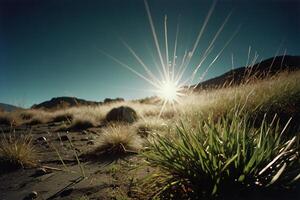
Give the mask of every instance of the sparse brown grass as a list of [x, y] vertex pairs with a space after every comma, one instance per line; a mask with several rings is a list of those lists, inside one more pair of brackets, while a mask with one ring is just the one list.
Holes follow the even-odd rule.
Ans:
[[34, 110], [22, 110], [24, 111], [17, 112], [17, 114], [19, 117], [21, 119], [25, 121], [30, 120], [36, 115], [36, 111]]
[[0, 138], [0, 167], [3, 172], [8, 171], [19, 168], [35, 166], [37, 162], [37, 154], [32, 144], [32, 139], [30, 135], [18, 135], [18, 136], [12, 133], [9, 133], [6, 135], [3, 134]]
[[238, 86], [209, 90], [200, 91], [183, 99], [181, 103], [177, 107], [177, 113], [174, 119], [178, 120], [185, 119], [190, 122], [190, 125], [197, 126], [197, 120], [200, 115], [206, 117], [213, 113], [213, 117], [217, 118], [229, 112], [234, 107], [239, 107], [244, 113], [251, 113], [252, 117], [261, 119], [266, 112], [272, 118], [276, 112], [279, 116], [283, 113], [287, 119], [284, 119], [285, 123], [291, 116], [296, 119], [300, 112], [300, 105], [296, 103], [300, 101], [300, 71], [297, 72], [289, 73], [282, 73], [276, 76], [270, 77], [269, 79], [261, 80]]
[[[175, 111], [172, 106], [166, 106], [161, 116], [161, 120], [165, 122], [171, 121], [175, 123], [182, 119], [188, 119], [191, 125], [196, 126], [198, 115], [207, 116], [213, 113], [216, 118], [225, 114], [234, 106], [238, 106], [246, 112], [256, 115], [261, 115], [269, 112], [271, 117], [275, 113], [282, 113], [283, 118], [287, 118], [290, 113], [293, 118], [299, 117], [300, 109], [300, 105], [296, 102], [300, 102], [300, 71], [291, 73], [282, 73], [272, 77], [262, 80], [257, 79], [249, 81], [245, 84], [230, 87], [215, 89], [209, 89], [196, 92], [182, 98], [180, 103], [175, 105], [176, 109]], [[125, 102], [118, 102], [96, 106], [84, 106], [74, 107], [56, 111], [30, 110], [17, 111], [17, 113], [0, 113], [0, 119], [7, 124], [13, 122], [16, 124], [27, 123], [31, 124], [55, 122], [62, 121], [66, 121], [70, 123], [69, 129], [82, 129], [103, 124], [106, 114], [112, 109], [121, 106], [128, 106], [134, 109], [140, 117], [140, 120], [133, 125], [136, 126], [141, 126], [141, 123], [152, 123], [157, 116], [159, 115], [162, 105], [156, 101], [147, 101], [147, 103], [141, 103], [138, 101], [127, 101]], [[147, 132], [148, 127], [144, 125], [144, 128]]]
[[45, 112], [47, 111], [33, 109], [29, 109], [27, 110], [23, 110], [11, 112], [11, 115], [13, 115], [14, 119], [18, 119], [19, 121], [18, 125], [19, 124], [22, 124], [33, 125], [47, 123], [49, 122], [51, 115], [51, 113]]

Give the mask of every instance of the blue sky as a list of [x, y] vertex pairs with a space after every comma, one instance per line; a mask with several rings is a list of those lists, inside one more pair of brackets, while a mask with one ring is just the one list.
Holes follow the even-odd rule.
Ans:
[[[29, 107], [33, 104], [41, 102], [57, 96], [74, 96], [90, 100], [101, 101], [105, 98], [122, 97], [126, 99], [134, 99], [153, 95], [152, 88], [149, 84], [102, 54], [99, 50], [107, 52], [142, 73], [143, 69], [134, 59], [121, 42], [120, 38], [128, 43], [143, 59], [150, 66], [151, 70], [155, 70], [154, 63], [158, 59], [144, 5], [142, 0], [49, 0], [40, 1], [36, 0], [0, 0], [0, 102]], [[227, 16], [232, 10], [232, 14], [222, 33], [216, 42], [214, 50], [205, 63], [199, 73], [203, 72], [205, 68], [230, 37], [237, 27], [241, 25], [240, 31], [208, 73], [206, 79], [222, 74], [231, 69], [231, 57], [233, 53], [235, 68], [246, 64], [249, 45], [253, 55], [256, 50], [259, 55], [258, 60], [264, 59], [274, 56], [279, 48], [279, 55], [286, 49], [288, 55], [300, 55], [300, 3], [295, 0], [274, 0], [250, 1], [219, 0], [202, 38], [193, 60], [185, 75], [189, 74], [201, 56], [216, 31]], [[176, 25], [180, 17], [180, 28], [178, 48], [178, 56], [183, 55], [184, 50], [190, 50], [203, 23], [205, 17], [211, 5], [211, 1], [195, 0], [148, 0], [156, 29], [163, 49], [163, 24], [164, 16], [168, 15], [168, 33], [171, 48], [175, 37]]]

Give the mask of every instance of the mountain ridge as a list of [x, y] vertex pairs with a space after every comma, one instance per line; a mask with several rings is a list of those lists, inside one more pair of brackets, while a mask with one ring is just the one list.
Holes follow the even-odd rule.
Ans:
[[237, 85], [243, 82], [243, 81], [247, 81], [246, 78], [255, 76], [258, 78], [264, 78], [269, 75], [273, 75], [280, 72], [285, 71], [293, 71], [300, 70], [300, 56], [295, 56], [287, 55], [285, 56], [278, 56], [269, 58], [262, 61], [253, 65], [250, 65], [233, 69], [223, 74], [207, 80], [199, 83], [196, 85], [190, 86], [198, 89], [202, 89], [213, 88], [222, 86], [226, 85], [228, 86]]
[[34, 104], [34, 105], [30, 107], [33, 109], [50, 109], [48, 110], [55, 109], [59, 109], [77, 106], [92, 106], [105, 104], [113, 102], [124, 101], [124, 99], [122, 98], [114, 98], [116, 99], [106, 98], [102, 103], [101, 101], [97, 102], [98, 101], [92, 101], [79, 98], [75, 97], [71, 97], [64, 96], [60, 97], [55, 97], [49, 100], [38, 104]]
[[0, 111], [10, 112], [15, 110], [22, 109], [23, 109], [23, 108], [13, 105], [4, 103], [0, 103]]

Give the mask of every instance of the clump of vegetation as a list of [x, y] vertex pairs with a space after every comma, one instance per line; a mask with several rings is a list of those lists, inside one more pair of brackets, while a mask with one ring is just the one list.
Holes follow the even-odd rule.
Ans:
[[13, 119], [9, 116], [4, 114], [1, 114], [0, 117], [0, 125], [9, 125], [9, 126], [13, 124], [14, 123]]
[[266, 123], [265, 118], [261, 123], [259, 128], [254, 128], [247, 115], [241, 115], [235, 112], [231, 112], [221, 117], [216, 121], [212, 118], [199, 118], [199, 123], [197, 128], [188, 127], [183, 123], [178, 127], [176, 132], [171, 136], [165, 136], [156, 135], [155, 140], [151, 143], [149, 151], [143, 153], [146, 159], [147, 164], [157, 169], [146, 182], [154, 195], [169, 199], [173, 196], [182, 199], [239, 199], [245, 195], [263, 192], [270, 190], [274, 191], [292, 186], [300, 180], [299, 143], [299, 137], [295, 136], [289, 139], [284, 139], [284, 132], [286, 128], [280, 130], [278, 121], [275, 117], [271, 124]]
[[86, 117], [81, 119], [77, 118], [72, 121], [69, 127], [66, 128], [67, 130], [78, 131], [86, 129], [93, 127], [95, 127], [99, 124], [95, 122], [94, 118], [93, 118], [86, 116]]
[[25, 124], [30, 125], [35, 125], [42, 124], [46, 122], [44, 119], [36, 117], [33, 118], [25, 123]]
[[107, 127], [99, 138], [97, 148], [92, 151], [92, 152], [88, 154], [94, 156], [107, 155], [111, 155], [120, 156], [125, 155], [131, 153], [137, 153], [142, 147], [142, 141], [140, 137], [133, 131], [132, 131], [128, 125], [123, 125], [117, 124], [119, 125], [111, 125]]
[[63, 122], [67, 121], [68, 122], [73, 122], [71, 121], [75, 118], [74, 117], [72, 113], [64, 112], [63, 112], [61, 113], [55, 114], [50, 121], [53, 122]]
[[7, 112], [0, 112], [0, 125], [12, 126], [16, 126], [16, 125], [20, 124], [20, 120], [21, 122], [20, 118], [13, 113]]
[[161, 134], [161, 135], [169, 131], [171, 128], [170, 122], [166, 120], [160, 118], [154, 117], [147, 117], [149, 118], [139, 120], [139, 121], [134, 124], [134, 126], [138, 135], [143, 138], [147, 138], [150, 135], [154, 133], [157, 134]]
[[32, 144], [32, 140], [31, 136], [27, 135], [21, 135], [17, 136], [14, 134], [10, 133], [9, 132], [7, 136], [3, 134], [1, 138], [0, 139], [0, 167], [2, 171], [8, 171], [19, 168], [35, 166], [37, 162], [37, 154]]
[[39, 111], [27, 110], [23, 110], [25, 111], [20, 111], [18, 114], [19, 117], [23, 120], [28, 120], [26, 121], [30, 120], [35, 116], [36, 112], [37, 112]]

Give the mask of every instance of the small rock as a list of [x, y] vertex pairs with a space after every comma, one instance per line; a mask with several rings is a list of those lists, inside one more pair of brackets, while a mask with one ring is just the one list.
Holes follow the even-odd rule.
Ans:
[[35, 173], [34, 175], [35, 177], [42, 176], [49, 173], [49, 171], [44, 168], [38, 168]]
[[37, 198], [38, 194], [36, 191], [32, 191], [29, 195], [30, 198], [35, 199]]
[[47, 141], [46, 137], [39, 137], [35, 140], [37, 141], [42, 142], [47, 142]]
[[87, 137], [83, 138], [82, 137], [81, 141], [88, 141], [90, 139]]
[[33, 191], [27, 195], [23, 200], [29, 200], [36, 199], [38, 195], [39, 194], [35, 191]]
[[52, 172], [51, 170], [43, 168], [43, 167], [39, 168], [38, 168], [33, 175], [35, 177], [43, 176]]
[[86, 143], [89, 145], [94, 145], [96, 143], [92, 140], [91, 140]]
[[[60, 140], [63, 141], [68, 141], [69, 139], [70, 138], [66, 135], [62, 135], [64, 136], [60, 136]], [[58, 139], [59, 139], [59, 138], [58, 137]]]
[[63, 197], [68, 196], [73, 192], [74, 188], [70, 188], [68, 189], [67, 189], [62, 192], [61, 191], [60, 197]]

